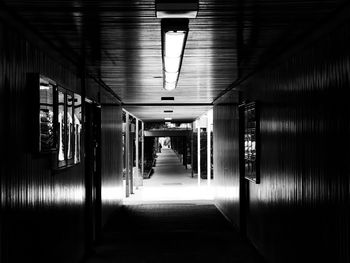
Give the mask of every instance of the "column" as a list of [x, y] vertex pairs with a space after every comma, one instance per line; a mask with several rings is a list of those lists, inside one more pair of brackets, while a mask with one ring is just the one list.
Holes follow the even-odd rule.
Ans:
[[211, 180], [211, 139], [211, 123], [209, 115], [210, 115], [208, 111], [207, 118], [207, 182], [208, 186], [210, 186]]
[[130, 143], [130, 127], [129, 114], [130, 113], [126, 112], [126, 123], [125, 136], [126, 140], [125, 145], [125, 168], [126, 186], [126, 197], [128, 197], [130, 196], [130, 192], [129, 175], [129, 171], [130, 165], [129, 161]]
[[200, 122], [198, 119], [197, 124], [197, 165], [198, 181], [198, 185], [200, 185], [201, 181], [200, 175], [201, 173], [200, 160], [201, 162], [200, 153]]
[[136, 165], [135, 184], [137, 190], [139, 185], [140, 185], [139, 170], [139, 121], [140, 120], [136, 119], [136, 124], [135, 137], [135, 141], [136, 151], [135, 156], [136, 160], [135, 161]]
[[141, 152], [142, 150], [141, 156], [141, 160], [142, 164], [141, 165], [141, 185], [143, 185], [143, 181], [144, 169], [144, 123], [142, 122], [141, 134], [142, 138], [142, 144], [141, 148], [142, 146]]

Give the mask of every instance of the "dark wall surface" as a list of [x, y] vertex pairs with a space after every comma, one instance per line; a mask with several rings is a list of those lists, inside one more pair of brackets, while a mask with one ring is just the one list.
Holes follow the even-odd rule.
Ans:
[[1, 76], [1, 97], [4, 96], [4, 119], [2, 128], [5, 134], [0, 140], [5, 153], [3, 161], [4, 172], [1, 176], [1, 194], [3, 230], [3, 258], [5, 262], [36, 261], [76, 262], [83, 254], [84, 200], [84, 163], [75, 166], [61, 171], [52, 171], [51, 166], [51, 154], [34, 154], [30, 146], [32, 141], [30, 130], [31, 117], [29, 107], [32, 103], [26, 85], [26, 73], [38, 72], [53, 79], [64, 87], [81, 94], [80, 83], [76, 73], [76, 69], [70, 65], [61, 65], [25, 39], [9, 25], [2, 23], [2, 27], [0, 39], [1, 44], [0, 55], [2, 59]]
[[214, 107], [213, 116], [214, 123], [213, 128], [214, 140], [213, 144], [214, 150], [214, 181], [216, 188], [216, 201], [217, 205], [236, 226], [240, 226], [239, 214], [240, 216], [240, 188], [239, 159], [239, 124], [238, 107], [236, 102], [225, 102], [227, 103], [218, 104]]
[[115, 102], [111, 95], [103, 94], [102, 99], [103, 97], [101, 112], [101, 175], [102, 179], [101, 186], [102, 216], [102, 224], [106, 223], [107, 219], [119, 204], [121, 199], [123, 198], [123, 190], [122, 179], [123, 169], [122, 136], [122, 109], [121, 105], [110, 103]]
[[[261, 155], [260, 160], [261, 184], [248, 183], [248, 202], [244, 207], [247, 211], [241, 210], [245, 215], [237, 215], [238, 203], [237, 198], [217, 198], [219, 205], [225, 207], [224, 211], [235, 223], [240, 216], [246, 219], [248, 237], [268, 262], [349, 262], [349, 170], [350, 120], [349, 116], [350, 58], [350, 28], [348, 21], [327, 30], [290, 54], [249, 79], [238, 87], [242, 92], [243, 100], [260, 102]], [[214, 129], [215, 143], [215, 174], [219, 189], [235, 189], [239, 187], [236, 155], [237, 149], [237, 128], [232, 127], [226, 135], [222, 135], [236, 118], [234, 107], [229, 109], [217, 104], [214, 111], [214, 126], [223, 127]], [[220, 167], [224, 153], [229, 154], [230, 164], [226, 174], [223, 170], [226, 166]], [[223, 147], [230, 144], [231, 153]], [[234, 195], [230, 190], [227, 195]]]
[[[24, 35], [17, 26], [13, 27], [10, 22], [0, 20], [0, 66], [1, 130], [1, 219], [0, 223], [1, 239], [1, 262], [80, 262], [85, 252], [85, 185], [84, 160], [78, 165], [57, 171], [52, 169], [52, 154], [35, 154], [30, 146], [34, 138], [30, 132], [31, 115], [29, 109], [33, 102], [30, 98], [30, 91], [26, 85], [26, 75], [33, 72], [42, 74], [54, 80], [63, 87], [73, 91], [79, 94], [83, 94], [82, 82], [79, 76], [77, 67], [58, 56], [52, 56], [53, 52], [42, 49], [38, 43], [27, 39], [28, 31]], [[102, 210], [112, 205], [117, 205], [120, 197], [113, 195], [113, 190], [119, 187], [121, 175], [121, 116], [121, 107], [117, 106], [112, 108], [102, 108], [102, 149], [103, 157], [115, 161], [112, 166], [104, 162], [102, 166]], [[90, 92], [96, 100], [98, 95], [99, 85], [90, 85]]]

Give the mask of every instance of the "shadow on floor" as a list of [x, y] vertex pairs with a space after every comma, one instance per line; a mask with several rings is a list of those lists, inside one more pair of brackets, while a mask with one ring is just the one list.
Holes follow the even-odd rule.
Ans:
[[214, 205], [198, 204], [148, 204], [141, 205], [124, 206], [113, 215], [105, 227], [101, 243], [95, 247], [95, 254], [85, 262], [90, 263], [99, 262], [103, 263], [116, 262], [138, 263], [195, 262], [232, 262], [257, 263], [263, 262], [252, 247], [239, 236]]

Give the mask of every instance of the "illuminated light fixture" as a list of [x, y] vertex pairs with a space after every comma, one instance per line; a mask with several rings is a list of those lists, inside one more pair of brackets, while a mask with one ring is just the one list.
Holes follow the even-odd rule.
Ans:
[[177, 81], [178, 75], [176, 72], [174, 73], [165, 72], [164, 75], [165, 73], [165, 82], [172, 83]]
[[189, 19], [162, 19], [161, 23], [162, 33], [162, 49], [163, 71], [163, 85], [164, 89], [169, 90], [173, 90], [176, 88], [178, 80], [182, 62], [185, 46], [186, 41], [188, 33], [188, 27]]
[[173, 119], [169, 117], [167, 117], [163, 119], [166, 121], [171, 121]]
[[156, 17], [161, 19], [168, 18], [196, 18], [198, 13], [198, 0], [177, 0], [179, 1], [173, 0], [156, 0]]
[[186, 35], [186, 31], [169, 31], [165, 33], [165, 57], [172, 58], [177, 58], [181, 56]]
[[169, 90], [167, 91], [174, 90], [176, 87], [176, 82], [168, 83], [170, 82], [165, 82], [164, 87], [164, 89]]
[[169, 57], [164, 57], [164, 68], [167, 73], [178, 73], [180, 68], [181, 58], [182, 57], [173, 57], [175, 58]]

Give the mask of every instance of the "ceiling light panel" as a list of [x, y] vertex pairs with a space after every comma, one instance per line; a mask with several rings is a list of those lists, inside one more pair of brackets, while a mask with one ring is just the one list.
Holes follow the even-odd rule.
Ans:
[[176, 82], [171, 83], [167, 82], [165, 82], [164, 86], [164, 90], [165, 89], [169, 91], [174, 90], [176, 87]]
[[162, 31], [162, 48], [163, 70], [163, 86], [165, 90], [172, 90], [176, 88], [178, 80], [182, 62], [188, 31], [188, 27], [189, 19], [162, 19], [161, 25]]
[[165, 70], [164, 76], [165, 74], [165, 82], [171, 83], [176, 82], [178, 77], [178, 73], [177, 72], [175, 73], [166, 72]]
[[178, 32], [173, 31], [169, 31], [165, 33], [165, 49], [164, 56], [167, 57], [180, 57], [182, 54], [185, 39], [186, 33], [185, 31], [176, 31]]
[[164, 57], [164, 69], [166, 72], [173, 73], [178, 73], [180, 69], [181, 59], [181, 57]]

